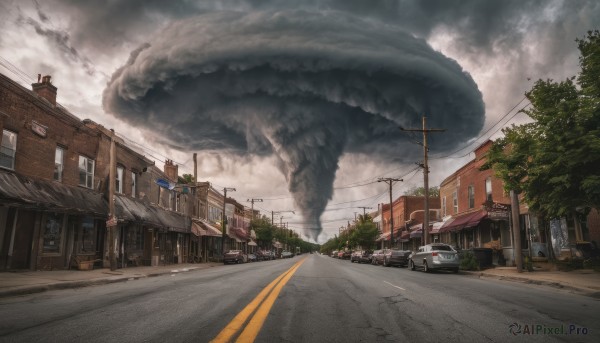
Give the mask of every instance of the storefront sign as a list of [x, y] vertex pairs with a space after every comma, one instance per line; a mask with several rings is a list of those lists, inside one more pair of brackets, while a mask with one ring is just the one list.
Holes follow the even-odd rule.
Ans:
[[510, 205], [492, 202], [488, 202], [485, 204], [485, 208], [488, 213], [488, 217], [489, 219], [498, 220], [508, 220], [509, 218]]
[[45, 138], [47, 135], [47, 127], [42, 125], [35, 121], [32, 121], [31, 124], [31, 128], [34, 133], [41, 137]]

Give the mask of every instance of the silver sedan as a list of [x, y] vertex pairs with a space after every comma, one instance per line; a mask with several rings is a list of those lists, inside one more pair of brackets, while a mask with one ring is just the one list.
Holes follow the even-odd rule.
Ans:
[[418, 251], [411, 254], [409, 258], [409, 266], [411, 270], [415, 270], [417, 268], [421, 268], [426, 272], [436, 269], [441, 269], [450, 270], [456, 273], [459, 271], [460, 261], [458, 254], [450, 245], [439, 243], [434, 243], [419, 247]]

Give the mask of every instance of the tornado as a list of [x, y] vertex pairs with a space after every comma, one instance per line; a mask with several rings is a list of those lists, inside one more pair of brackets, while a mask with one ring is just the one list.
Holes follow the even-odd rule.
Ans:
[[321, 231], [320, 217], [333, 194], [333, 185], [340, 157], [344, 154], [367, 154], [374, 159], [393, 162], [414, 161], [415, 156], [406, 149], [412, 138], [400, 132], [398, 127], [419, 127], [422, 116], [427, 116], [429, 125], [448, 129], [435, 139], [439, 150], [449, 150], [474, 137], [483, 126], [485, 112], [481, 93], [470, 75], [455, 61], [434, 50], [425, 41], [395, 26], [336, 11], [314, 12], [299, 10], [244, 12], [227, 11], [211, 13], [172, 22], [131, 53], [129, 59], [112, 76], [103, 94], [104, 111], [130, 124], [150, 130], [174, 146], [193, 151], [207, 150], [230, 156], [277, 156], [277, 167], [286, 176], [289, 191], [307, 223], [303, 235], [316, 241]]

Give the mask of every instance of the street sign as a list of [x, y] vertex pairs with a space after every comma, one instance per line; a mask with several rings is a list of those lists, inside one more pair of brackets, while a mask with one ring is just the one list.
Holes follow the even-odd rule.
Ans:
[[106, 222], [106, 227], [112, 227], [117, 225], [117, 218], [113, 216], [114, 217], [112, 217], [108, 220]]

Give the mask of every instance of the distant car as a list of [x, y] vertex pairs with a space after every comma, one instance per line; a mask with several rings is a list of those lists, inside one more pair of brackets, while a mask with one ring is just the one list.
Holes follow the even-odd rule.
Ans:
[[284, 251], [281, 253], [281, 257], [282, 259], [285, 258], [292, 258], [293, 256], [294, 255], [290, 252], [288, 251]]
[[386, 250], [375, 250], [372, 255], [371, 260], [371, 264], [376, 265], [383, 265], [384, 255]]
[[424, 272], [429, 272], [433, 270], [440, 269], [450, 270], [456, 273], [459, 271], [460, 261], [458, 253], [449, 245], [441, 243], [434, 243], [419, 247], [418, 251], [411, 254], [409, 258], [409, 266], [411, 270], [415, 270], [417, 268], [422, 268]]
[[247, 258], [248, 262], [257, 262], [258, 260], [256, 255], [254, 254], [250, 254], [246, 255], [248, 256]]
[[331, 257], [336, 258], [338, 258], [338, 251], [336, 250], [331, 253]]
[[224, 256], [223, 260], [224, 264], [235, 263], [245, 263], [247, 260], [247, 256], [243, 254], [244, 253], [240, 250], [231, 250], [224, 254]]
[[338, 254], [337, 258], [342, 259], [343, 259], [344, 253], [344, 251], [339, 251]]
[[394, 249], [390, 249], [384, 254], [383, 265], [387, 267], [394, 266], [408, 266], [409, 257], [411, 253], [411, 251], [398, 250]]
[[371, 261], [371, 253], [368, 251], [366, 251], [359, 250], [354, 252], [351, 256], [350, 260], [351, 262], [364, 263], [370, 263]]
[[350, 260], [352, 253], [352, 251], [350, 250], [346, 250], [348, 251], [344, 251], [341, 257], [341, 259], [343, 259]]

